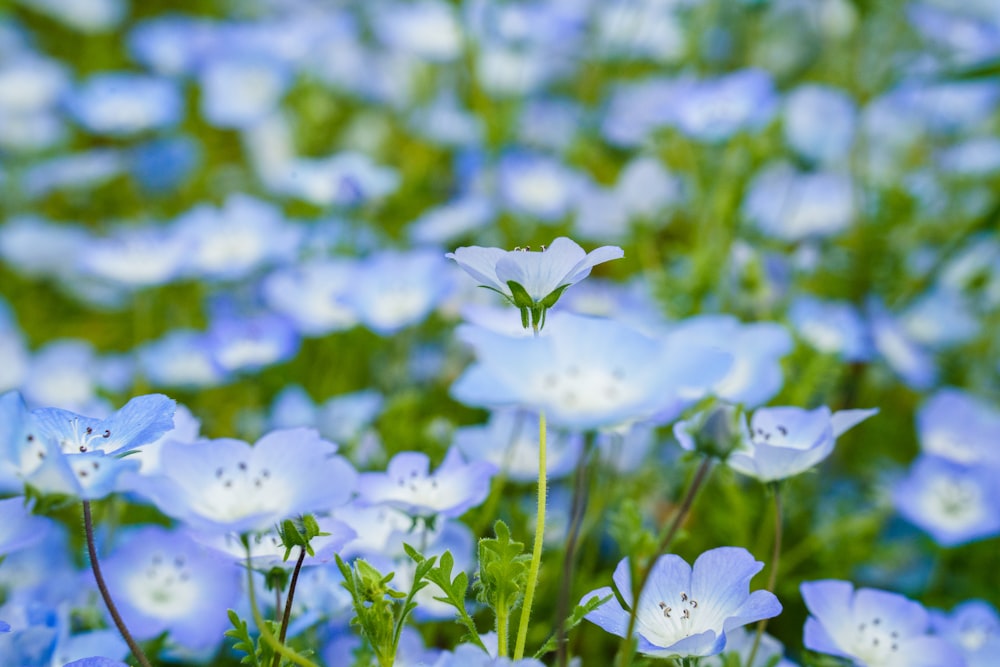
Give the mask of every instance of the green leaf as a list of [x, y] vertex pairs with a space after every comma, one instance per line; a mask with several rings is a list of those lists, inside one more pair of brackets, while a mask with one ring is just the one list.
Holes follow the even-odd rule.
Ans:
[[475, 588], [478, 600], [490, 606], [495, 611], [499, 609], [511, 610], [519, 604], [526, 581], [530, 556], [524, 553], [524, 543], [511, 540], [509, 529], [503, 521], [497, 521], [494, 526], [496, 538], [484, 538], [479, 541], [479, 575]]
[[241, 619], [237, 613], [230, 608], [227, 612], [230, 623], [233, 625], [233, 629], [225, 631], [224, 636], [235, 639], [233, 648], [245, 654], [239, 663], [250, 665], [257, 667], [261, 667], [260, 656], [253, 640], [250, 636], [247, 623]]
[[[602, 598], [591, 598], [583, 605], [576, 605], [569, 616], [565, 621], [563, 627], [564, 634], [566, 634], [584, 620], [585, 616], [598, 608], [613, 598], [613, 595], [609, 595]], [[540, 649], [535, 653], [534, 658], [539, 659], [546, 653], [556, 650], [557, 646], [556, 641], [556, 636], [554, 635], [549, 637]]]

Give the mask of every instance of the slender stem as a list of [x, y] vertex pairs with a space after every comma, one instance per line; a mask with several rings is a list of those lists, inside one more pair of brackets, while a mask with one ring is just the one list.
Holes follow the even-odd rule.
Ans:
[[568, 664], [568, 652], [565, 623], [567, 619], [574, 565], [576, 560], [576, 551], [583, 519], [587, 506], [588, 487], [587, 470], [594, 432], [588, 432], [586, 446], [581, 453], [574, 475], [574, 485], [571, 506], [571, 516], [562, 570], [556, 617], [555, 632], [557, 651], [557, 665], [564, 667]]
[[[780, 487], [780, 482], [775, 482], [771, 484], [774, 500], [774, 514], [775, 518], [774, 539], [770, 571], [766, 590], [774, 592], [776, 585], [781, 550], [783, 527], [783, 514]], [[768, 619], [761, 619], [757, 624], [753, 643], [747, 663], [747, 667], [753, 667], [759, 648], [762, 637], [767, 625]]]
[[283, 656], [301, 667], [318, 667], [316, 664], [279, 642], [267, 625], [261, 614], [257, 604], [250, 551], [249, 546], [246, 542], [246, 564], [249, 601], [252, 615], [260, 633], [262, 639], [273, 649], [276, 654]]
[[115, 624], [136, 660], [144, 667], [151, 667], [149, 660], [127, 628], [112, 598], [103, 576], [99, 563], [94, 538], [93, 525], [90, 502], [87, 500], [82, 501], [86, 541], [92, 570], [100, 593]]
[[533, 601], [541, 562], [544, 538], [547, 488], [546, 465], [546, 419], [544, 411], [539, 412], [539, 462], [536, 524], [533, 549], [526, 585], [525, 596], [515, 645], [514, 656], [514, 661], [523, 659]]
[[[281, 644], [285, 643], [287, 631], [292, 611], [293, 601], [298, 577], [302, 567], [306, 553], [306, 549], [301, 546], [299, 556], [296, 562], [289, 585], [288, 594], [285, 603], [284, 613], [281, 622], [280, 632], [278, 640]], [[280, 654], [276, 653], [271, 667], [280, 667]]]
[[509, 606], [505, 603], [498, 605], [496, 612], [496, 628], [498, 639], [498, 645], [497, 654], [498, 658], [506, 658], [508, 655], [508, 642], [509, 638], [508, 623]]
[[632, 600], [627, 631], [621, 645], [622, 659], [620, 664], [625, 667], [631, 664], [633, 650], [631, 646], [637, 620], [638, 602], [658, 558], [668, 549], [680, 527], [690, 511], [696, 496], [711, 469], [712, 461], [711, 457], [704, 457], [685, 494], [682, 504], [659, 544], [655, 552], [643, 568], [638, 579], [638, 585], [632, 584]]

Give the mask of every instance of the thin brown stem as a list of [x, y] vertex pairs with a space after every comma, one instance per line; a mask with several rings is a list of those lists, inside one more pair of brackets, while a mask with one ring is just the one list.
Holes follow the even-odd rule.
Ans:
[[696, 496], [711, 469], [713, 459], [705, 456], [699, 466], [686, 492], [682, 503], [668, 529], [662, 538], [655, 552], [644, 566], [638, 578], [638, 585], [632, 584], [632, 599], [627, 630], [622, 642], [620, 650], [622, 657], [620, 663], [621, 667], [629, 667], [633, 656], [632, 640], [634, 635], [637, 618], [638, 604], [641, 594], [647, 583], [653, 568], [659, 556], [666, 552], [690, 511]]
[[[284, 644], [286, 639], [286, 635], [292, 611], [294, 595], [297, 584], [297, 580], [303, 564], [306, 553], [306, 549], [302, 547], [294, 568], [290, 582], [283, 615], [278, 639], [279, 643]], [[276, 652], [272, 663], [272, 667], [280, 667], [281, 654]]]
[[90, 502], [85, 499], [82, 503], [83, 507], [84, 525], [89, 558], [97, 586], [108, 610], [116, 626], [136, 660], [144, 667], [152, 667], [149, 660], [127, 628], [112, 598], [103, 576], [99, 563], [94, 538], [94, 533]]

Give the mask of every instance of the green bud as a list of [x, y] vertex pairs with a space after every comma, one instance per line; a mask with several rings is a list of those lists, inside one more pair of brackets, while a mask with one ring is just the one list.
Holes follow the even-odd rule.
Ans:
[[743, 440], [741, 425], [742, 410], [738, 406], [720, 402], [692, 418], [687, 430], [692, 437], [694, 442], [695, 450], [714, 458], [725, 460], [733, 450], [740, 446]]

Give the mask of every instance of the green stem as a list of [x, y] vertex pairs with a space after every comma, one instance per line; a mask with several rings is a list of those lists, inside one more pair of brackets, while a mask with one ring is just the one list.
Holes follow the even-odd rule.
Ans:
[[496, 615], [496, 629], [498, 637], [497, 657], [505, 659], [508, 655], [508, 633], [508, 620], [509, 608], [505, 601], [497, 606]]
[[[304, 560], [306, 553], [306, 549], [302, 547], [291, 577], [283, 615], [281, 621], [280, 633], [278, 639], [281, 644], [285, 643], [287, 631], [292, 611], [293, 601], [298, 579]], [[276, 653], [271, 667], [280, 667], [280, 654]], [[280, 590], [279, 593], [279, 607], [280, 609]]]
[[133, 655], [142, 667], [151, 667], [149, 660], [129, 631], [115, 604], [107, 587], [99, 563], [94, 538], [94, 533], [90, 502], [86, 500], [82, 501], [84, 521], [85, 534], [89, 557], [92, 569], [99, 591], [114, 622]]
[[[780, 482], [772, 482], [771, 487], [773, 492], [774, 500], [775, 527], [771, 566], [766, 590], [774, 592], [776, 584], [781, 549], [783, 516], [780, 488]], [[768, 619], [762, 619], [757, 623], [754, 641], [747, 663], [747, 667], [753, 667], [762, 637], [767, 625]]]
[[622, 657], [620, 663], [621, 667], [629, 667], [634, 653], [633, 642], [640, 596], [647, 583], [653, 568], [659, 556], [666, 552], [684, 520], [690, 511], [696, 496], [711, 469], [712, 459], [706, 456], [701, 463], [685, 494], [682, 504], [654, 553], [644, 567], [638, 578], [638, 586], [632, 579], [632, 601], [626, 635], [623, 639], [620, 650]]
[[541, 562], [544, 538], [547, 488], [546, 465], [546, 419], [544, 411], [539, 412], [539, 462], [536, 524], [532, 557], [529, 569], [522, 612], [520, 618], [513, 659], [516, 660], [523, 659], [533, 601]]
[[276, 654], [284, 657], [301, 667], [317, 667], [319, 666], [281, 643], [274, 635], [268, 627], [266, 622], [263, 618], [257, 604], [250, 550], [248, 541], [244, 540], [244, 544], [247, 552], [246, 563], [249, 601], [252, 615], [264, 642], [269, 645]]

